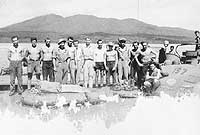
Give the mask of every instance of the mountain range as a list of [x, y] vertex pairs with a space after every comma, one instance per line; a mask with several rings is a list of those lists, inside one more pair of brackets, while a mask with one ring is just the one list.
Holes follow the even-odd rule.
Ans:
[[45, 37], [50, 37], [53, 41], [57, 41], [59, 37], [60, 38], [69, 36], [73, 36], [81, 40], [85, 37], [91, 37], [91, 39], [95, 40], [99, 38], [103, 38], [105, 40], [110, 40], [114, 41], [119, 37], [126, 37], [130, 42], [135, 40], [139, 40], [139, 41], [143, 40], [148, 41], [154, 43], [160, 43], [164, 41], [164, 40], [168, 40], [173, 43], [188, 42], [193, 42], [194, 36], [194, 32], [190, 30], [182, 29], [184, 28], [163, 27], [159, 27], [155, 25], [145, 23], [131, 18], [125, 19], [119, 20], [121, 19], [109, 18], [100, 18], [95, 16], [89, 15], [76, 15], [68, 17], [64, 17], [54, 14], [49, 14], [42, 16], [36, 17], [22, 22], [10, 25], [0, 29], [0, 42], [5, 42], [10, 39], [10, 36], [18, 34], [24, 42], [29, 42], [30, 37], [35, 36], [33, 37], [38, 37], [39, 41], [43, 41]]

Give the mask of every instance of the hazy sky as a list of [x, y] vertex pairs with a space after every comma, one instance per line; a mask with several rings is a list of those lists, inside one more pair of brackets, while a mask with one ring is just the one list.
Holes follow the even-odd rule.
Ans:
[[[137, 19], [139, 14], [139, 19], [144, 22], [161, 26], [165, 26], [180, 27], [193, 30], [200, 29], [200, 0], [5, 0], [0, 0], [0, 27], [4, 27], [4, 26], [42, 15], [53, 13], [64, 16], [65, 17], [77, 14], [86, 14], [95, 15], [99, 17], [109, 17], [122, 19], [127, 18], [133, 18]], [[139, 13], [138, 10], [138, 1], [139, 1]]]

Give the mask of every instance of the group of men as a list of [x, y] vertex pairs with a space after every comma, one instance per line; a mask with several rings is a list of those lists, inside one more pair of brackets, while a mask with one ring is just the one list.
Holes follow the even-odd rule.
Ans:
[[[8, 59], [10, 62], [10, 97], [16, 93], [20, 94], [23, 92], [22, 83], [22, 68], [23, 64], [27, 65], [28, 83], [28, 89], [31, 89], [31, 81], [34, 74], [37, 80], [41, 80], [41, 74], [43, 79], [52, 82], [58, 82], [62, 84], [67, 84], [70, 80], [70, 84], [75, 84], [82, 85], [87, 88], [97, 87], [101, 87], [105, 85], [104, 82], [106, 82], [106, 85], [116, 84], [125, 85], [132, 85], [140, 89], [146, 87], [144, 88], [152, 90], [157, 88], [159, 84], [159, 79], [161, 76], [161, 70], [157, 63], [159, 58], [157, 53], [150, 48], [147, 42], [133, 42], [130, 47], [126, 43], [126, 38], [119, 38], [117, 45], [112, 42], [107, 43], [105, 48], [101, 39], [97, 41], [97, 47], [91, 44], [91, 40], [86, 37], [84, 46], [80, 45], [78, 40], [74, 40], [73, 37], [68, 37], [67, 40], [63, 39], [59, 39], [57, 47], [53, 47], [49, 38], [45, 38], [45, 45], [41, 47], [37, 45], [37, 38], [31, 38], [31, 47], [27, 49], [23, 49], [19, 44], [19, 40], [18, 36], [14, 36], [11, 38], [13, 45], [9, 49], [8, 55]], [[16, 76], [18, 80], [18, 90], [15, 89], [15, 80]], [[142, 48], [139, 47], [140, 44]]]

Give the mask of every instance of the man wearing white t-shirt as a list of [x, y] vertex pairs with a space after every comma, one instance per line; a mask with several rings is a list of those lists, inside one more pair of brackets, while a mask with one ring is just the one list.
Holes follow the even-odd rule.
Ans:
[[98, 83], [99, 73], [100, 75], [100, 85], [102, 88], [103, 84], [103, 79], [105, 68], [104, 62], [105, 60], [105, 50], [102, 48], [103, 42], [102, 40], [98, 40], [97, 43], [98, 47], [95, 49], [94, 54], [95, 67], [94, 67], [96, 75], [95, 78], [95, 83], [96, 87], [98, 87]]

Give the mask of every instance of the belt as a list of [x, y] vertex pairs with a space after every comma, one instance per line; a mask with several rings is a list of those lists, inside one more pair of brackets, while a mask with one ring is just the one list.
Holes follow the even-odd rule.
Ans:
[[39, 61], [39, 58], [38, 60], [30, 59], [30, 61]]
[[51, 60], [43, 60], [43, 62], [54, 62]]
[[83, 59], [86, 60], [84, 61], [89, 60], [93, 61], [93, 59], [89, 59], [91, 58], [87, 59]]

